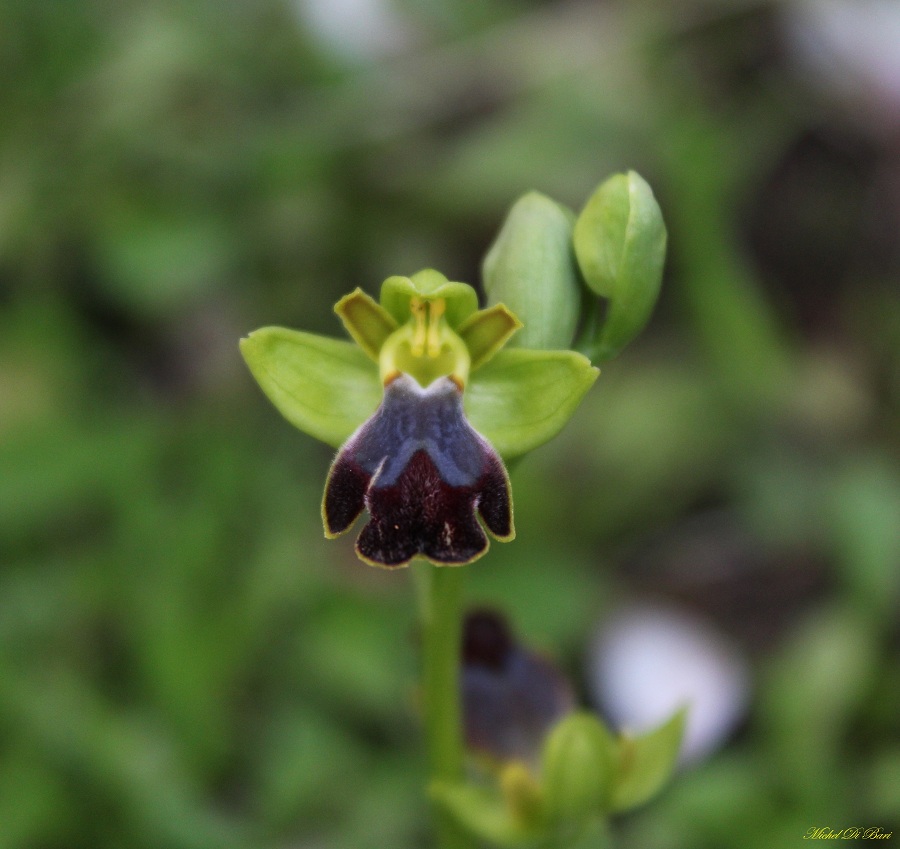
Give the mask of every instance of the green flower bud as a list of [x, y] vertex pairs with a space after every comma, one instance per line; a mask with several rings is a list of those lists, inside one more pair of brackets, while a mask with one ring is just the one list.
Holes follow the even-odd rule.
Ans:
[[660, 209], [649, 186], [636, 172], [611, 176], [594, 193], [577, 219], [574, 229], [574, 250], [584, 280], [593, 292], [609, 301], [605, 319], [590, 339], [583, 340], [593, 361], [610, 359], [618, 354], [646, 325], [658, 297], [665, 257], [667, 234]]
[[573, 213], [538, 192], [531, 192], [519, 199], [511, 209], [501, 230], [485, 258], [483, 265], [483, 281], [489, 304], [504, 303], [525, 325], [510, 344], [518, 347], [549, 350], [570, 348], [578, 324], [581, 301], [580, 285], [572, 247]]
[[594, 715], [582, 712], [570, 715], [558, 723], [548, 736], [542, 753], [542, 788], [544, 793], [545, 813], [548, 823], [567, 826], [576, 829], [591, 819], [605, 812], [611, 793], [616, 766], [617, 750], [616, 742], [601, 721]]

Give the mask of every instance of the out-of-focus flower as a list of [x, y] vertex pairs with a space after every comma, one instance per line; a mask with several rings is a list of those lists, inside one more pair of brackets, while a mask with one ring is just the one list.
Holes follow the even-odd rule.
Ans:
[[462, 828], [479, 838], [500, 846], [605, 845], [606, 819], [612, 814], [632, 809], [646, 802], [660, 790], [674, 769], [684, 726], [684, 711], [677, 711], [660, 726], [641, 736], [614, 735], [597, 714], [578, 709], [570, 683], [547, 659], [516, 643], [502, 617], [484, 609], [468, 615], [464, 629], [462, 695], [466, 743], [488, 768], [476, 781], [437, 782], [430, 790], [432, 796]]

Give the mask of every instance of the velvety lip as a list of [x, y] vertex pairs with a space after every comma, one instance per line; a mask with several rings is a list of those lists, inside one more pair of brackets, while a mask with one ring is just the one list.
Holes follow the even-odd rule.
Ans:
[[387, 385], [381, 406], [344, 444], [333, 464], [326, 484], [323, 511], [327, 535], [335, 536], [347, 531], [365, 507], [371, 516], [357, 540], [357, 552], [366, 561], [391, 568], [404, 565], [418, 555], [438, 564], [459, 565], [475, 560], [488, 549], [488, 540], [475, 514], [479, 514], [485, 526], [497, 539], [510, 539], [514, 535], [509, 481], [502, 462], [488, 441], [475, 431], [464, 416], [460, 387], [449, 377], [439, 378], [423, 389], [411, 376], [402, 373]]

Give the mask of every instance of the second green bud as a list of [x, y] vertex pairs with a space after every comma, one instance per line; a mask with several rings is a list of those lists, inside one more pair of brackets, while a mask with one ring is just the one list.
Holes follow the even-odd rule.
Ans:
[[573, 826], [605, 813], [612, 791], [616, 768], [617, 746], [611, 734], [597, 717], [584, 711], [569, 715], [554, 727], [544, 745], [541, 767], [546, 819], [548, 823]]
[[574, 227], [574, 249], [581, 272], [589, 289], [609, 302], [605, 317], [594, 339], [589, 340], [591, 359], [596, 362], [609, 359], [618, 354], [646, 325], [658, 298], [666, 251], [667, 234], [661, 211], [650, 187], [638, 173], [631, 171], [608, 178], [595, 192], [580, 214]]

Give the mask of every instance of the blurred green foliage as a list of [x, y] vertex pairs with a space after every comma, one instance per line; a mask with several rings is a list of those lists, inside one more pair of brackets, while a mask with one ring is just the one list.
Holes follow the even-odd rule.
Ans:
[[[470, 570], [472, 599], [504, 607], [530, 641], [556, 653], [576, 676], [593, 624], [629, 594], [668, 594], [713, 616], [748, 648], [759, 674], [748, 722], [725, 751], [679, 776], [661, 798], [616, 826], [620, 847], [790, 846], [813, 826], [885, 825], [900, 809], [898, 606], [900, 599], [900, 323], [896, 152], [856, 109], [798, 73], [781, 25], [789, 3], [397, 3], [368, 42], [326, 38], [306, 2], [4, 2], [0, 4], [0, 540], [0, 849], [428, 846], [415, 703], [416, 644], [409, 581], [357, 563], [350, 541], [325, 543], [318, 508], [330, 452], [287, 426], [261, 397], [238, 359], [238, 337], [271, 322], [340, 335], [331, 304], [358, 285], [374, 294], [383, 278], [429, 266], [475, 285], [482, 257], [513, 199], [533, 188], [575, 207], [608, 172], [637, 168], [653, 185], [669, 226], [671, 258], [661, 307], [649, 332], [604, 374], [566, 433], [512, 469], [519, 537]], [[407, 37], [387, 56], [375, 50], [392, 34]]]

